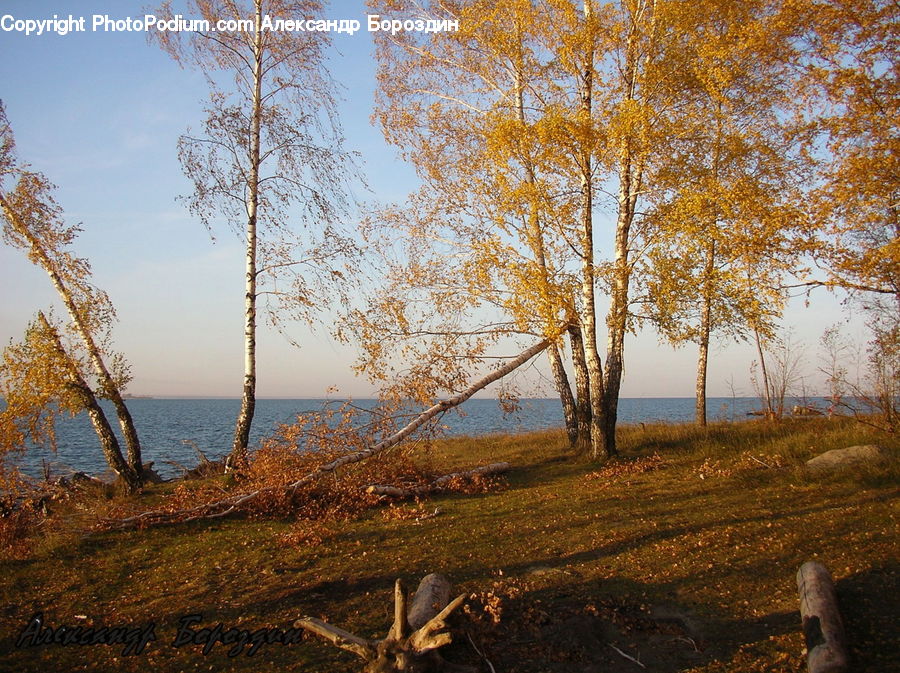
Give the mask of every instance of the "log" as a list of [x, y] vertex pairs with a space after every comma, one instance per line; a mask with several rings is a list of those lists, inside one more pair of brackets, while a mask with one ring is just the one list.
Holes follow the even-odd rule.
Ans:
[[474, 673], [475, 669], [448, 663], [435, 650], [452, 642], [452, 636], [447, 630], [447, 618], [465, 601], [465, 593], [449, 602], [450, 584], [446, 577], [436, 574], [430, 574], [423, 578], [407, 610], [407, 594], [400, 579], [395, 582], [394, 595], [394, 620], [386, 638], [379, 640], [367, 640], [317, 619], [305, 617], [294, 622], [294, 626], [309, 631], [325, 638], [338, 647], [354, 653], [366, 662], [364, 672], [369, 673], [426, 673], [434, 671], [465, 673]]
[[801, 566], [797, 575], [803, 631], [806, 644], [809, 673], [845, 673], [848, 669], [848, 662], [844, 630], [838, 607], [835, 589], [829, 571], [819, 562], [807, 562]]
[[422, 579], [413, 598], [408, 614], [409, 627], [414, 630], [420, 629], [437, 614], [445, 606], [449, 604], [451, 588], [448, 579], [443, 575], [432, 573]]
[[406, 498], [427, 494], [443, 490], [451, 480], [458, 478], [471, 478], [477, 475], [486, 476], [505, 473], [510, 469], [510, 464], [506, 462], [498, 462], [464, 471], [444, 475], [425, 485], [410, 487], [402, 487], [386, 485], [370, 485], [365, 488], [367, 493], [384, 496]]

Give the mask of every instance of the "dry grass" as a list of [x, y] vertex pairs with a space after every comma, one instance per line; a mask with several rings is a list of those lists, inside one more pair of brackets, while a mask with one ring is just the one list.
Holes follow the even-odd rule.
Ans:
[[[502, 459], [514, 464], [505, 489], [486, 493], [452, 493], [426, 501], [359, 511], [353, 517], [301, 522], [287, 512], [93, 536], [59, 533], [36, 541], [27, 557], [0, 563], [0, 670], [145, 671], [257, 671], [345, 672], [359, 670], [353, 656], [314, 640], [288, 645], [266, 644], [253, 656], [230, 657], [221, 643], [204, 657], [201, 645], [172, 646], [180, 616], [202, 612], [202, 626], [287, 630], [299, 615], [323, 616], [360, 636], [382, 635], [390, 620], [390, 593], [396, 576], [412, 584], [427, 572], [442, 571], [471, 598], [456, 627], [461, 636], [446, 655], [458, 661], [484, 664], [468, 640], [500, 671], [641, 671], [624, 653], [657, 672], [800, 671], [804, 665], [794, 573], [806, 559], [823, 561], [836, 578], [856, 671], [895, 671], [900, 665], [894, 606], [884, 598], [898, 594], [897, 496], [900, 473], [897, 461], [823, 476], [808, 475], [802, 461], [829, 448], [886, 440], [851, 422], [813, 419], [775, 425], [759, 422], [698, 428], [669, 424], [621, 429], [622, 458], [602, 468], [567, 452], [562, 432], [452, 439], [434, 445], [422, 466], [441, 472]], [[140, 656], [122, 657], [119, 646], [15, 648], [15, 640], [31, 616], [40, 610], [50, 625], [154, 626], [158, 639]], [[174, 486], [162, 484], [142, 497], [155, 506]]]

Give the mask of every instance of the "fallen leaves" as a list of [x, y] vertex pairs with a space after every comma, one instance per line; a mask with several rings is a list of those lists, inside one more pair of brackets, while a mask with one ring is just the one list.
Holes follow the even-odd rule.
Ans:
[[631, 460], [622, 460], [609, 463], [599, 470], [586, 474], [585, 479], [589, 481], [600, 481], [606, 484], [631, 476], [647, 473], [662, 468], [666, 463], [657, 452], [652, 455]]

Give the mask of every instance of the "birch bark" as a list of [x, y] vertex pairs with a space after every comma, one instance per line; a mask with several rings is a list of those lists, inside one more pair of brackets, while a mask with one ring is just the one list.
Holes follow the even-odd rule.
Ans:
[[227, 461], [227, 466], [232, 469], [246, 461], [251, 427], [255, 410], [256, 392], [256, 334], [257, 266], [257, 213], [259, 201], [260, 145], [262, 106], [261, 88], [262, 84], [263, 34], [261, 29], [262, 9], [260, 2], [255, 2], [255, 29], [253, 41], [253, 94], [251, 111], [250, 160], [247, 193], [244, 349], [244, 378], [240, 411], [237, 419], [232, 449]]
[[[593, 219], [592, 147], [582, 146], [579, 159], [580, 185], [582, 279], [582, 309], [580, 329], [583, 343], [591, 412], [590, 419], [590, 441], [592, 458], [597, 459], [605, 455], [604, 436], [603, 432], [605, 411], [603, 402], [605, 394], [603, 369], [598, 349], [596, 315], [595, 287], [596, 277], [594, 246]], [[593, 42], [589, 40], [584, 59], [583, 73], [579, 83], [580, 108], [579, 113], [581, 124], [590, 124], [592, 113], [594, 55]], [[585, 23], [589, 24], [593, 18], [592, 0], [584, 0], [583, 9]]]

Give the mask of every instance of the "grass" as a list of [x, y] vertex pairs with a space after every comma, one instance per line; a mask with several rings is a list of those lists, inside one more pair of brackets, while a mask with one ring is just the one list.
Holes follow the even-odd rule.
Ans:
[[[470, 600], [456, 624], [457, 642], [447, 649], [447, 659], [488, 667], [475, 648], [499, 671], [641, 671], [630, 657], [656, 672], [805, 671], [795, 575], [803, 561], [822, 561], [834, 576], [850, 643], [854, 671], [900, 670], [895, 597], [899, 594], [897, 529], [898, 462], [816, 476], [801, 469], [804, 460], [828, 449], [863, 443], [899, 446], [850, 421], [805, 419], [775, 424], [760, 422], [714, 425], [705, 430], [685, 425], [633, 426], [620, 429], [621, 458], [601, 468], [567, 452], [562, 432], [450, 439], [433, 447], [429, 460], [442, 469], [508, 459], [514, 466], [504, 489], [476, 495], [446, 494], [423, 504], [424, 512], [440, 507], [440, 516], [416, 521], [414, 504], [370, 510], [355, 518], [304, 532], [291, 520], [225, 519], [85, 537], [62, 526], [38, 540], [25, 558], [0, 562], [0, 670], [33, 671], [259, 671], [345, 672], [361, 668], [353, 656], [310, 637], [289, 645], [265, 644], [253, 655], [228, 656], [229, 646], [218, 644], [205, 656], [202, 643], [172, 647], [181, 616], [202, 613], [201, 627], [287, 630], [300, 615], [320, 616], [364, 637], [383, 636], [390, 625], [392, 581], [399, 576], [412, 586], [427, 572], [443, 572]], [[144, 628], [152, 622], [157, 639], [140, 655], [122, 656], [123, 645], [15, 647], [17, 637], [36, 612], [42, 612], [47, 624]], [[153, 504], [172, 485], [160, 485], [141, 497]], [[282, 536], [290, 534], [308, 543], [284, 544]]]

